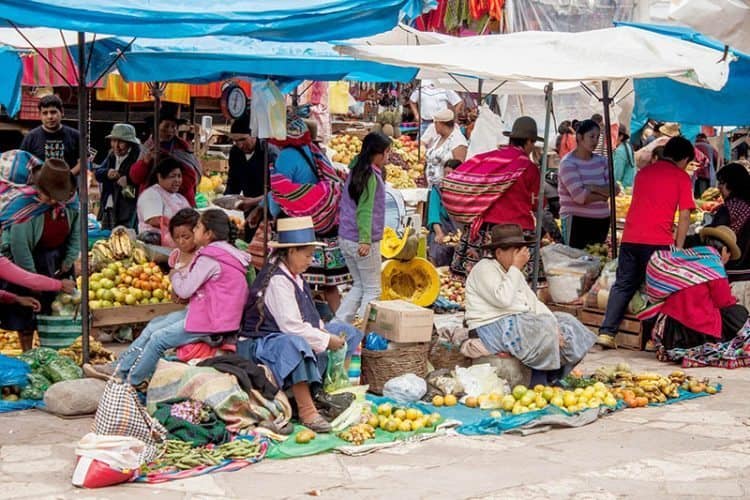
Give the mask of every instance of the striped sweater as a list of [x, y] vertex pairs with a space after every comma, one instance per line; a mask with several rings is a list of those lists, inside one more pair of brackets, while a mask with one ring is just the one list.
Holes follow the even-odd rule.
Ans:
[[596, 154], [589, 160], [583, 160], [575, 156], [573, 151], [562, 159], [559, 169], [559, 182], [560, 212], [561, 216], [575, 216], [599, 219], [607, 218], [609, 214], [608, 201], [600, 201], [585, 203], [586, 198], [590, 192], [585, 186], [607, 186], [609, 181], [607, 159]]

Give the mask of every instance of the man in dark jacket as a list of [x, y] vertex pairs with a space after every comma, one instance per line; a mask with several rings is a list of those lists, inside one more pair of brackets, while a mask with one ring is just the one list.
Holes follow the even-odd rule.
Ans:
[[245, 115], [232, 123], [230, 136], [234, 144], [229, 153], [229, 167], [227, 187], [224, 194], [240, 194], [245, 198], [243, 208], [246, 210], [258, 204], [264, 193], [264, 164], [265, 148], [268, 148], [268, 163], [273, 165], [278, 154], [278, 149], [252, 136], [249, 124], [249, 116]]
[[136, 228], [136, 203], [137, 185], [129, 178], [131, 166], [139, 159], [141, 151], [140, 142], [137, 138], [135, 128], [131, 125], [123, 123], [114, 124], [111, 134], [106, 137], [110, 141], [111, 149], [104, 161], [95, 172], [97, 181], [101, 183], [102, 187], [99, 215], [103, 228], [110, 229], [121, 225], [130, 228]]

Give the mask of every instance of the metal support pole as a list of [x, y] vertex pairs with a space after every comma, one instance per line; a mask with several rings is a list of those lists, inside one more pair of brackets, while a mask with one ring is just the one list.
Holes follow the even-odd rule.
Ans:
[[78, 31], [78, 116], [79, 144], [79, 159], [80, 171], [78, 176], [79, 186], [80, 227], [81, 273], [81, 308], [82, 330], [82, 356], [84, 364], [89, 362], [89, 334], [90, 330], [89, 301], [88, 225], [88, 129], [87, 125], [88, 119], [88, 90], [85, 77], [86, 73], [85, 34]]
[[616, 202], [615, 198], [616, 194], [613, 157], [611, 129], [610, 107], [612, 102], [609, 91], [609, 81], [602, 81], [602, 97], [600, 100], [603, 105], [603, 110], [605, 143], [607, 154], [609, 178], [610, 214], [611, 250], [613, 258], [616, 258], [618, 253], [617, 248], [617, 231], [616, 208]]
[[540, 176], [540, 183], [538, 197], [536, 219], [535, 247], [533, 267], [532, 289], [536, 292], [538, 285], [541, 257], [540, 252], [544, 211], [544, 187], [548, 163], [549, 137], [551, 119], [553, 103], [552, 99], [553, 89], [553, 83], [549, 82], [545, 88], [545, 111], [544, 142]]
[[478, 91], [477, 106], [481, 108], [482, 100], [483, 80], [483, 79], [480, 78], [478, 81]]
[[264, 167], [264, 182], [263, 225], [263, 250], [264, 248], [263, 258], [264, 266], [268, 260], [268, 229], [269, 209], [270, 199], [268, 191], [269, 185], [269, 161], [268, 150], [269, 144], [266, 138], [264, 146], [264, 159], [263, 163]]
[[417, 106], [419, 118], [418, 123], [417, 137], [418, 163], [421, 163], [421, 142], [422, 134], [421, 130], [422, 126], [422, 110], [421, 106], [422, 98], [422, 82], [420, 79], [418, 82], [418, 101]]

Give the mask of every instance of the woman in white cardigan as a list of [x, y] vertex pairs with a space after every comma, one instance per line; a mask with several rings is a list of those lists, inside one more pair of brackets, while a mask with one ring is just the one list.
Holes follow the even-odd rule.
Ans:
[[518, 359], [533, 370], [532, 384], [555, 383], [566, 375], [580, 362], [596, 340], [595, 335], [571, 315], [564, 313], [552, 313], [536, 296], [527, 283], [523, 271], [529, 259], [529, 241], [525, 240], [521, 227], [514, 224], [501, 224], [492, 227], [491, 242], [484, 248], [492, 252], [491, 256], [479, 261], [468, 276], [466, 287], [466, 320], [469, 328], [476, 333], [488, 350], [493, 353], [505, 352]]

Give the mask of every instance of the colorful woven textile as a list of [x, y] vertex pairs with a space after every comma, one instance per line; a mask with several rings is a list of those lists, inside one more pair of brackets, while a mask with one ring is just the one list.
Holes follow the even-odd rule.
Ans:
[[683, 368], [707, 367], [717, 367], [731, 369], [750, 366], [750, 321], [740, 331], [734, 339], [726, 342], [707, 343], [691, 348], [677, 348], [669, 350], [661, 350], [657, 352], [657, 357], [660, 361], [681, 363]]
[[11, 150], [0, 155], [0, 227], [5, 228], [17, 223], [23, 223], [50, 210], [54, 210], [58, 214], [67, 207], [75, 207], [78, 203], [77, 193], [66, 203], [59, 203], [55, 205], [50, 205], [43, 203], [39, 200], [36, 188], [28, 184], [32, 181], [33, 170], [42, 165], [42, 161], [24, 150]]
[[[309, 145], [314, 160], [310, 164], [318, 178], [318, 182], [314, 184], [295, 183], [282, 174], [271, 173], [271, 189], [275, 200], [286, 214], [292, 217], [312, 216], [315, 232], [319, 234], [327, 234], [338, 225], [338, 209], [344, 182], [344, 174], [333, 167], [324, 153], [314, 144]], [[310, 160], [303, 151], [299, 152], [304, 158]]]
[[471, 238], [476, 239], [483, 222], [484, 215], [518, 179], [526, 170], [528, 162], [515, 161], [524, 154], [519, 148], [519, 155], [508, 159], [500, 158], [496, 151], [478, 155], [467, 161], [443, 179], [441, 188], [443, 203], [449, 213], [457, 223], [471, 225]]
[[692, 249], [681, 249], [663, 250], [655, 252], [651, 258], [647, 267], [646, 282], [646, 292], [651, 305], [637, 316], [641, 319], [648, 319], [657, 315], [661, 309], [665, 300], [671, 295], [681, 290], [715, 280], [727, 278], [726, 272], [718, 254], [715, 250], [709, 247], [697, 247]]

